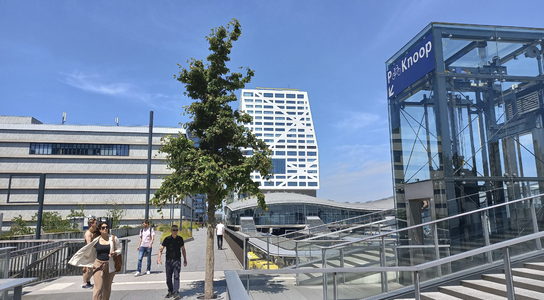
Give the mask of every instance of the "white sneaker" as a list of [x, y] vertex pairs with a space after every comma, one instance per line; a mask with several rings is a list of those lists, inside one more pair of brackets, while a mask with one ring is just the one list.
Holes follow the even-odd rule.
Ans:
[[150, 271], [147, 271], [146, 274], [149, 275], [150, 275]]
[[137, 271], [134, 275], [136, 277], [140, 275], [140, 272]]

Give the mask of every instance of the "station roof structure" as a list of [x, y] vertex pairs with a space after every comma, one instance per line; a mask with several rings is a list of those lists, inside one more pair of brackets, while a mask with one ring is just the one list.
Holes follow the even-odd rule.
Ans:
[[[392, 197], [378, 200], [360, 203], [358, 202], [353, 203], [349, 202], [339, 202], [297, 193], [274, 192], [265, 194], [265, 201], [268, 206], [278, 204], [305, 204], [331, 206], [335, 208], [355, 210], [378, 211], [390, 209], [394, 209], [394, 202]], [[225, 206], [232, 211], [250, 208], [254, 208], [258, 205], [256, 197], [251, 197], [245, 200], [236, 201]]]

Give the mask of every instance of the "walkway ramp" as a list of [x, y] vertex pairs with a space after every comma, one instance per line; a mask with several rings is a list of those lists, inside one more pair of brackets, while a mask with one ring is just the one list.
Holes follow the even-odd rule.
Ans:
[[[117, 274], [114, 279], [111, 300], [132, 299], [163, 299], [167, 294], [164, 260], [162, 265], [157, 265], [158, 251], [160, 247], [160, 237], [163, 233], [157, 231], [155, 240], [152, 247], [151, 274], [134, 277], [138, 260], [138, 253], [137, 249], [139, 236], [129, 236], [130, 240], [127, 258], [127, 274]], [[184, 299], [193, 299], [204, 291], [205, 266], [206, 258], [206, 228], [193, 229], [193, 240], [185, 243], [188, 265], [182, 268], [180, 279], [180, 296]], [[92, 289], [81, 289], [82, 276], [64, 276], [54, 280], [23, 288], [23, 300], [79, 300], [92, 298]], [[216, 293], [224, 298], [226, 294], [226, 283], [224, 277], [224, 271], [242, 269], [229, 246], [225, 242], [223, 250], [217, 250], [214, 236], [214, 257], [215, 261], [214, 286]], [[144, 273], [148, 261], [144, 257], [142, 268]]]
[[251, 217], [242, 217], [240, 218], [241, 232], [252, 236], [256, 236], [257, 235], [257, 231], [255, 223], [253, 218]]
[[318, 233], [324, 233], [326, 232], [330, 233], [330, 231], [326, 224], [317, 216], [307, 216], [306, 219], [308, 226], [309, 233], [310, 235]]

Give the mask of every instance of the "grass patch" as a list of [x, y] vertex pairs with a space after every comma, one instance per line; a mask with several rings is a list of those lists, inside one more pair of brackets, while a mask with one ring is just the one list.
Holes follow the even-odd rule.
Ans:
[[[191, 225], [190, 221], [183, 221], [180, 229], [181, 229], [178, 233], [184, 240], [190, 237], [192, 237], [192, 233], [190, 229]], [[166, 237], [171, 235], [170, 226], [161, 224], [160, 223], [157, 227], [157, 231], [162, 231], [162, 235], [160, 239], [161, 243]], [[179, 220], [178, 222], [173, 223], [179, 226]]]

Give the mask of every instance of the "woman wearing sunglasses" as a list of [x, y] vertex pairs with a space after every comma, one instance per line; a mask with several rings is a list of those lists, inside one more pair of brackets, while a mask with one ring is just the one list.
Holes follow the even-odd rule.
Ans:
[[118, 238], [111, 235], [109, 235], [109, 225], [105, 222], [101, 222], [98, 227], [100, 234], [100, 236], [96, 238], [90, 243], [80, 249], [72, 258], [69, 262], [69, 264], [81, 267], [92, 267], [93, 269], [94, 286], [93, 291], [93, 300], [107, 300], [110, 298], [113, 279], [115, 275], [115, 267], [113, 257], [120, 254], [122, 249]]

